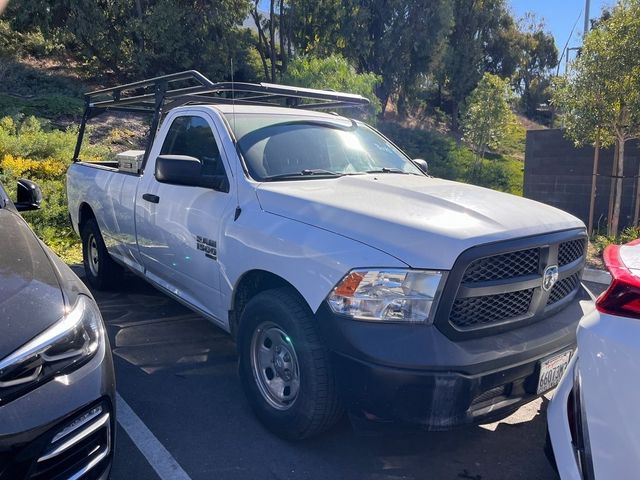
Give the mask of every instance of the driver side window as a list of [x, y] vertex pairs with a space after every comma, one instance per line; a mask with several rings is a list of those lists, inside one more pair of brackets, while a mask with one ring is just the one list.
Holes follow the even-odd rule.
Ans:
[[171, 125], [161, 149], [160, 155], [183, 155], [196, 158], [202, 162], [202, 175], [213, 175], [226, 176], [222, 159], [214, 136], [208, 123], [203, 118], [196, 116], [180, 116], [175, 119]]

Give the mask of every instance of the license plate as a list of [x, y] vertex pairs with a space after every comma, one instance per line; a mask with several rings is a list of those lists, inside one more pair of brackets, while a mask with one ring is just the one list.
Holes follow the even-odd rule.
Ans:
[[557, 386], [559, 383], [569, 363], [572, 354], [572, 350], [569, 350], [562, 353], [546, 359], [542, 361], [540, 371], [537, 390], [537, 394], [543, 393]]

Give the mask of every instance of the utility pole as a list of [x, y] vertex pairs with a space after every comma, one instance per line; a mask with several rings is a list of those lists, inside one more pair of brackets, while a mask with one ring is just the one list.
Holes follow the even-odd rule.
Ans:
[[590, 28], [589, 29], [590, 11], [590, 0], [585, 0], [585, 8], [584, 19], [583, 38], [584, 40], [584, 38], [588, 32]]

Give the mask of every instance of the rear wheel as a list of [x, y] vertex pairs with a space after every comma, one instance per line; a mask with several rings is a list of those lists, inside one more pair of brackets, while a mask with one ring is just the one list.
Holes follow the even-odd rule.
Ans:
[[111, 257], [108, 252], [96, 221], [95, 219], [89, 219], [82, 228], [81, 234], [83, 250], [83, 261], [86, 276], [91, 286], [99, 290], [111, 289], [118, 283], [122, 275], [122, 269]]
[[239, 333], [239, 347], [240, 353], [239, 368], [242, 384], [250, 405], [260, 420], [273, 432], [286, 439], [303, 439], [325, 431], [335, 424], [342, 413], [328, 352], [320, 337], [314, 317], [305, 302], [292, 290], [283, 288], [262, 292], [251, 299], [242, 312]]

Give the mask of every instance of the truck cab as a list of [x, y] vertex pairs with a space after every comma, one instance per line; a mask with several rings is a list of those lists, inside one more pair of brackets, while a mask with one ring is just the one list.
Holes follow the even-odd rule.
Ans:
[[[240, 379], [255, 413], [270, 429], [286, 438], [306, 438], [329, 428], [346, 409], [354, 419], [418, 424], [433, 431], [500, 418], [554, 387], [573, 353], [576, 324], [591, 301], [579, 284], [586, 257], [586, 232], [580, 220], [550, 206], [483, 188], [435, 178], [365, 122], [317, 110], [367, 104], [360, 96], [266, 84], [248, 85], [213, 83], [195, 71], [169, 76], [88, 94], [86, 119], [106, 108], [149, 108], [151, 98], [156, 106], [183, 104], [162, 112], [152, 109], [152, 135], [137, 171], [112, 162], [93, 164], [78, 159], [84, 123], [81, 127], [75, 162], [67, 173], [69, 209], [74, 228], [82, 236], [86, 276], [95, 288], [113, 288], [125, 267], [227, 331], [238, 341]], [[195, 79], [197, 95], [166, 87], [175, 79]], [[136, 93], [151, 86], [153, 94]], [[220, 96], [230, 90], [233, 98]]]

